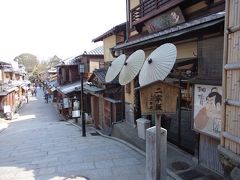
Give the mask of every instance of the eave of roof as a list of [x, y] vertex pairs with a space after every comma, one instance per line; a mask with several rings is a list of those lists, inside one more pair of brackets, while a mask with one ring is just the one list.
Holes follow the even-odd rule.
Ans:
[[100, 88], [99, 88], [93, 85], [86, 84], [83, 86], [84, 90], [85, 91], [86, 91], [90, 93], [97, 94], [101, 93], [106, 89]]
[[123, 23], [122, 23], [112, 28], [106, 32], [99, 36], [93, 39], [92, 42], [96, 42], [104, 40], [103, 39], [115, 34], [116, 34], [121, 31], [125, 31], [126, 22], [125, 22]]
[[118, 79], [118, 75], [115, 79], [114, 77], [114, 80], [109, 83], [106, 83], [105, 78], [107, 73], [107, 69], [103, 68], [99, 69], [96, 69], [94, 70], [92, 75], [89, 77], [88, 81], [92, 82], [91, 81], [91, 79], [95, 76], [99, 79], [102, 84], [119, 84]]
[[81, 87], [81, 81], [75, 81], [77, 82], [67, 84], [62, 86], [58, 86], [57, 88], [57, 92], [58, 91], [63, 94], [65, 94], [65, 95], [74, 91], [78, 88]]
[[125, 43], [120, 44], [112, 48], [113, 51], [122, 49], [126, 49], [146, 44], [146, 43], [150, 43], [174, 37], [182, 35], [189, 32], [205, 28], [219, 23], [224, 21], [225, 12], [221, 12], [214, 14], [204, 17], [181, 24], [162, 31], [145, 36], [134, 40], [131, 40]]
[[100, 46], [90, 51], [86, 51], [81, 55], [74, 56], [66, 59], [62, 61], [53, 67], [69, 66], [74, 65], [78, 65], [79, 63], [79, 61], [77, 60], [79, 60], [84, 56], [102, 56], [104, 55], [103, 46]]
[[104, 53], [103, 50], [103, 46], [99, 46], [101, 47], [98, 47], [92, 50], [87, 52], [86, 50], [83, 54], [84, 56], [87, 55], [102, 55], [103, 57]]

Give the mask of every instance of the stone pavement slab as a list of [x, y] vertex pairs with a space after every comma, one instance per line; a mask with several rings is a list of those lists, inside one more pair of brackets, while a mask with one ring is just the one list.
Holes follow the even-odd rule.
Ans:
[[124, 144], [114, 140], [100, 136], [92, 136], [87, 130], [87, 136], [82, 138], [80, 129], [65, 121], [59, 121], [59, 116], [52, 105], [44, 103], [42, 96], [39, 93], [36, 98], [32, 97], [29, 103], [25, 105], [19, 112], [19, 117], [10, 122], [9, 127], [0, 133], [0, 180], [42, 179], [46, 180], [51, 179], [80, 179], [80, 177], [86, 177], [92, 180], [106, 179], [145, 180], [145, 157]]

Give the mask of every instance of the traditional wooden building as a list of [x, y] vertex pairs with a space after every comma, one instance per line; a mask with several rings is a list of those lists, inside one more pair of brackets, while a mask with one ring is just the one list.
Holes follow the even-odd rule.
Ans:
[[17, 64], [13, 67], [10, 63], [0, 62], [0, 83], [1, 81], [0, 88], [0, 112], [2, 116], [5, 112], [9, 112], [13, 115], [22, 104], [24, 101], [26, 86], [25, 82], [23, 80], [25, 76], [25, 72], [24, 71], [20, 71], [21, 69], [22, 68], [18, 69], [18, 64]]
[[111, 128], [113, 123], [124, 119], [125, 115], [124, 112], [123, 97], [123, 93], [124, 89], [120, 85], [118, 81], [118, 77], [113, 80], [112, 82], [108, 83], [105, 82], [105, 78], [109, 64], [113, 61], [116, 56], [119, 56], [119, 52], [115, 52], [111, 51], [111, 48], [119, 44], [123, 43], [126, 39], [126, 23], [122, 23], [112, 28], [106, 32], [91, 41], [96, 42], [103, 41], [104, 57], [104, 68], [102, 69], [96, 70], [88, 80], [91, 84], [85, 88], [91, 95], [91, 112], [96, 128], [103, 129], [108, 133]]
[[53, 67], [49, 68], [51, 69], [48, 69], [47, 73], [48, 71], [48, 81], [52, 82], [53, 81], [57, 80], [57, 69]]
[[[219, 118], [220, 109], [222, 102], [220, 101], [222, 92], [222, 70], [223, 48], [224, 16], [225, 0], [214, 0], [210, 1], [202, 0], [193, 1], [175, 0], [160, 1], [158, 0], [142, 1], [136, 0], [127, 0], [127, 37], [126, 41], [111, 48], [112, 54], [119, 53], [123, 53], [128, 56], [139, 49], [144, 50], [146, 57], [158, 47], [165, 43], [173, 43], [177, 48], [177, 59], [173, 69], [166, 79], [166, 81], [179, 86], [179, 90], [177, 110], [176, 114], [167, 115], [168, 120], [162, 120], [162, 123], [168, 131], [168, 140], [193, 155], [197, 159], [199, 163], [212, 170], [220, 174], [223, 174], [217, 151], [217, 146], [220, 142], [220, 126], [221, 118]], [[125, 86], [125, 100], [125, 111], [126, 121], [133, 125], [136, 125], [136, 119], [142, 116], [139, 101], [139, 95], [134, 89], [138, 87], [138, 78]], [[153, 115], [149, 114], [146, 118], [150, 119], [153, 126], [155, 124]], [[212, 99], [218, 99], [214, 104]]]
[[96, 128], [105, 130], [106, 131], [110, 130], [112, 126], [112, 124], [123, 119], [122, 106], [122, 98], [121, 89], [122, 89], [118, 82], [117, 78], [110, 83], [105, 83], [105, 78], [107, 70], [103, 68], [101, 69], [95, 70], [88, 80], [89, 84], [84, 86], [84, 90], [91, 95], [90, 99], [91, 105], [91, 115], [94, 122]]
[[[84, 64], [84, 71], [83, 78], [84, 84], [89, 77], [93, 73], [94, 69], [98, 69], [102, 67], [103, 65], [103, 47], [99, 47], [89, 52], [85, 52], [81, 55], [69, 58], [61, 62], [60, 64], [56, 65], [57, 69], [57, 80], [59, 85], [56, 89], [58, 93], [56, 93], [56, 97], [60, 113], [66, 118], [71, 117], [73, 99], [75, 98], [80, 99], [80, 96], [79, 87], [81, 87], [80, 75], [79, 70], [79, 66], [80, 64]], [[85, 99], [84, 102], [86, 101]]]
[[104, 60], [105, 64], [108, 64], [108, 62], [111, 62], [114, 58], [115, 57], [120, 55], [120, 52], [114, 51], [114, 55], [113, 52], [112, 50], [111, 52], [111, 48], [119, 44], [123, 43], [126, 39], [126, 23], [122, 23], [112, 28], [106, 32], [99, 36], [93, 39], [92, 41], [96, 43], [97, 42], [101, 41], [103, 42]]

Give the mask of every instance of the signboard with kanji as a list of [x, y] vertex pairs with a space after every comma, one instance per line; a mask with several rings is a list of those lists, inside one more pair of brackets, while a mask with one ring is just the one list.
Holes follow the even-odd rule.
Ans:
[[141, 108], [142, 114], [164, 113], [174, 113], [176, 112], [177, 102], [177, 98], [179, 89], [178, 86], [164, 82], [165, 81], [158, 81], [139, 88], [140, 92]]

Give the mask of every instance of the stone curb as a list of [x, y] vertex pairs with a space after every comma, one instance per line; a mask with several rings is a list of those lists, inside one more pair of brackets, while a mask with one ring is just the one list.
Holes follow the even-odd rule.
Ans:
[[[125, 141], [115, 137], [109, 136], [103, 134], [99, 131], [93, 127], [90, 127], [103, 137], [106, 138], [114, 140], [119, 142], [129, 147], [134, 150], [140, 154], [144, 156], [146, 156], [146, 153], [145, 152], [141, 150], [129, 143]], [[175, 173], [169, 169], [167, 167], [167, 172], [168, 176], [169, 176], [175, 179], [176, 180], [184, 180], [181, 178]], [[74, 123], [67, 121], [65, 121], [80, 129], [82, 129], [81, 127]]]

